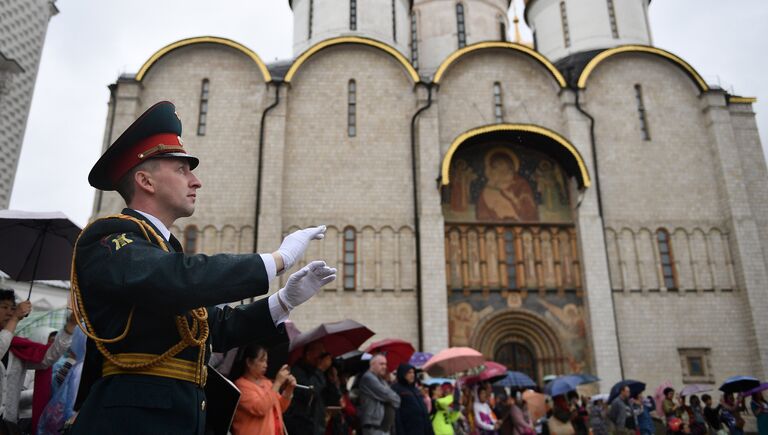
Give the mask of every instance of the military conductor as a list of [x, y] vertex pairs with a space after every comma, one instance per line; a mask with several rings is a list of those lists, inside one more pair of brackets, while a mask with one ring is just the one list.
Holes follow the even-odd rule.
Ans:
[[181, 123], [171, 102], [159, 102], [147, 110], [107, 149], [89, 173], [89, 184], [103, 191], [117, 190], [128, 206], [120, 214], [96, 220], [81, 233], [73, 257], [72, 290], [74, 311], [88, 339], [85, 363], [78, 395], [79, 410], [71, 434], [202, 434], [205, 430], [207, 400], [204, 389], [209, 375], [207, 364], [211, 351], [223, 351], [253, 341], [269, 346], [287, 341], [283, 323], [291, 310], [313, 296], [320, 287], [334, 280], [336, 271], [317, 260], [291, 275], [284, 288], [264, 299], [235, 308], [215, 306], [267, 294], [270, 281], [301, 259], [310, 241], [324, 237], [325, 226], [300, 230], [287, 236], [276, 252], [269, 254], [184, 255], [181, 244], [168, 230], [178, 218], [192, 216], [201, 182], [192, 172], [200, 161], [186, 152], [181, 137]]

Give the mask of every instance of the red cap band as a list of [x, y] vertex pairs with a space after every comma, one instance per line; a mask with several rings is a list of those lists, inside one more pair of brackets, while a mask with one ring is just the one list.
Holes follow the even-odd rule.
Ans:
[[138, 142], [126, 149], [124, 153], [115, 159], [115, 165], [109, 171], [109, 177], [111, 182], [115, 184], [134, 167], [154, 156], [169, 153], [182, 153], [186, 154], [180, 137], [172, 133], [164, 133], [150, 136]]

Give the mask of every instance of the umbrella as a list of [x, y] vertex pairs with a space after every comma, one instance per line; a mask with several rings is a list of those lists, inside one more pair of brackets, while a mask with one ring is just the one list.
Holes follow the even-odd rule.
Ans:
[[409, 364], [410, 364], [417, 368], [422, 368], [423, 366], [433, 355], [432, 353], [424, 352], [416, 352], [410, 357]]
[[656, 407], [657, 414], [661, 416], [664, 415], [663, 406], [663, 401], [665, 398], [663, 391], [667, 388], [673, 388], [673, 384], [667, 380], [660, 384], [657, 388], [654, 395]]
[[609, 397], [609, 394], [605, 393], [601, 393], [603, 394], [598, 394], [591, 396], [590, 401], [593, 403], [600, 401], [606, 402]]
[[472, 384], [480, 382], [494, 382], [503, 378], [506, 377], [507, 371], [507, 367], [498, 363], [489, 361], [484, 363], [484, 369], [479, 374], [465, 377], [461, 380], [464, 384]]
[[535, 387], [536, 383], [527, 375], [521, 372], [513, 371], [507, 371], [506, 376], [503, 378], [493, 383], [494, 386], [507, 387], [515, 389], [520, 389], [524, 388]]
[[313, 329], [299, 335], [296, 339], [291, 341], [289, 348], [290, 354], [288, 360], [289, 365], [295, 363], [301, 356], [305, 347], [310, 344], [318, 341], [323, 343], [326, 352], [335, 357], [356, 349], [375, 333], [363, 325], [353, 320], [347, 319], [342, 321], [329, 323], [324, 323]]
[[726, 393], [735, 393], [753, 389], [760, 386], [760, 381], [754, 377], [744, 376], [731, 376], [718, 388], [722, 391]]
[[598, 382], [601, 380], [598, 377], [590, 374], [582, 373], [578, 373], [580, 374], [574, 374], [571, 376], [576, 376], [582, 380], [581, 384], [585, 384]]
[[428, 378], [430, 379], [424, 381], [423, 384], [428, 385], [441, 385], [447, 383], [454, 384], [455, 380], [447, 378]]
[[335, 358], [334, 363], [337, 367], [340, 373], [357, 374], [368, 369], [370, 359], [370, 355], [359, 350], [353, 350]]
[[527, 390], [523, 392], [522, 397], [526, 403], [531, 417], [531, 421], [535, 422], [547, 414], [546, 398], [544, 394], [538, 393], [531, 390]]
[[688, 397], [692, 395], [710, 391], [713, 390], [711, 386], [696, 384], [686, 386], [680, 391], [680, 395], [683, 396]]
[[453, 347], [443, 350], [437, 353], [424, 364], [423, 369], [431, 376], [441, 377], [456, 376], [462, 373], [482, 366], [485, 361], [485, 359], [481, 353], [473, 349], [466, 347]]
[[567, 393], [571, 391], [575, 391], [577, 386], [585, 382], [580, 377], [572, 375], [560, 376], [548, 383], [544, 388], [544, 392], [548, 395], [553, 397]]
[[16, 281], [30, 281], [29, 297], [35, 280], [69, 280], [73, 248], [81, 229], [60, 212], [30, 212], [7, 210], [0, 210], [0, 260], [0, 269]]
[[409, 342], [399, 339], [394, 339], [390, 338], [377, 341], [370, 344], [366, 350], [366, 352], [371, 354], [382, 353], [385, 355], [387, 362], [388, 370], [393, 371], [397, 369], [400, 364], [408, 362], [415, 351], [414, 347]]
[[753, 394], [759, 393], [763, 391], [768, 390], [768, 383], [764, 383], [750, 390], [742, 392], [741, 395], [744, 397], [749, 396]]
[[619, 396], [620, 392], [625, 386], [629, 386], [630, 392], [630, 396], [635, 396], [643, 392], [646, 388], [646, 384], [642, 382], [634, 380], [629, 379], [623, 380], [615, 384], [611, 389], [609, 397], [608, 403], [611, 403], [615, 398]]

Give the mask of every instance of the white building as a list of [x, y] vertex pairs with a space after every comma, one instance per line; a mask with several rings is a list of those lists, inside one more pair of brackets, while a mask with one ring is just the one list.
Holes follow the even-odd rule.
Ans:
[[0, 0], [0, 209], [8, 208], [21, 150], [41, 54], [49, 21], [52, 16], [58, 13], [54, 0]]
[[[506, 41], [508, 0], [294, 0], [294, 59], [270, 64], [236, 41], [207, 36], [174, 42], [153, 54], [135, 75], [121, 76], [113, 86], [104, 145], [110, 144], [145, 109], [160, 100], [173, 100], [185, 127], [185, 144], [202, 162], [197, 172], [203, 183], [196, 213], [173, 228], [189, 252], [270, 252], [293, 228], [328, 224], [327, 240], [313, 245], [305, 260], [323, 258], [340, 269], [340, 279], [292, 317], [300, 328], [347, 317], [362, 321], [383, 337], [401, 337], [430, 352], [452, 345], [468, 345], [539, 380], [548, 373], [593, 372], [609, 384], [623, 377], [658, 383], [717, 383], [734, 374], [768, 375], [768, 335], [758, 332], [768, 330], [768, 176], [752, 109], [754, 99], [733, 95], [706, 83], [690, 64], [652, 43], [647, 18], [648, 0], [528, 0], [524, 17], [535, 33], [535, 47]], [[118, 195], [97, 193], [93, 217], [119, 212], [123, 205]]]

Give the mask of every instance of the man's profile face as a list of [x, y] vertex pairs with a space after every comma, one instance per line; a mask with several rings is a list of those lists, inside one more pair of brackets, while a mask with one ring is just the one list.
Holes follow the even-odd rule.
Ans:
[[382, 378], [386, 376], [387, 372], [387, 363], [386, 358], [382, 355], [378, 355], [371, 359], [370, 364], [370, 370], [376, 375]]
[[630, 394], [630, 390], [628, 386], [624, 386], [621, 391], [621, 395], [624, 399], [628, 398]]
[[158, 158], [156, 166], [149, 173], [155, 185], [154, 196], [158, 203], [171, 215], [175, 218], [188, 217], [194, 213], [196, 198], [196, 190], [201, 187], [201, 181], [192, 173], [187, 158]]

